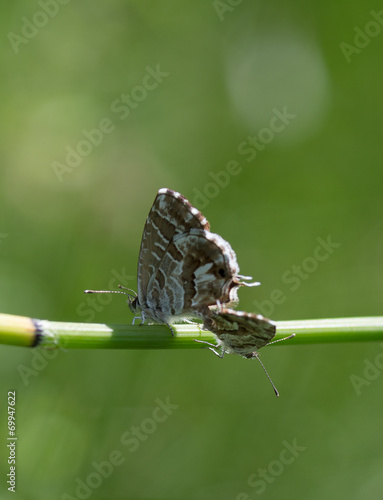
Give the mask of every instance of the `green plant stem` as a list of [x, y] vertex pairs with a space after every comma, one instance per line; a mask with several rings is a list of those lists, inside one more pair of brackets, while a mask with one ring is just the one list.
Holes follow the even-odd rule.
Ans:
[[342, 318], [309, 320], [283, 321], [276, 322], [277, 328], [277, 333], [274, 339], [280, 339], [295, 332], [295, 337], [284, 343], [279, 343], [276, 345], [312, 344], [335, 343], [352, 342], [383, 341], [383, 317], [358, 317], [356, 318]]
[[[31, 318], [0, 314], [0, 344], [29, 347], [39, 346], [49, 348], [116, 349], [201, 349], [204, 345], [193, 340], [196, 339], [215, 344], [216, 339], [213, 333], [202, 329], [198, 326], [189, 324], [172, 325], [175, 334], [173, 338], [169, 329], [166, 325], [113, 325], [93, 323], [77, 323], [57, 322], [45, 320], [32, 320]], [[285, 342], [277, 342], [277, 346], [285, 345], [312, 344], [344, 342], [352, 342], [383, 341], [383, 317], [362, 317], [360, 318], [347, 318], [312, 320], [282, 321], [276, 322], [277, 330], [274, 340], [279, 340], [295, 333], [294, 337]]]

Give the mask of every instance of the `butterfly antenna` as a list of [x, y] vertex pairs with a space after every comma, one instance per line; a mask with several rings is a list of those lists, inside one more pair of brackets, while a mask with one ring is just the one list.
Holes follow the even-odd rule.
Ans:
[[123, 288], [133, 293], [129, 293], [117, 290], [111, 290], [113, 291], [107, 290], [85, 290], [84, 293], [95, 293], [93, 294], [100, 293], [105, 293], [124, 294], [130, 296], [128, 297], [136, 298], [137, 294], [132, 290], [121, 285], [118, 285], [119, 288]]
[[253, 357], [254, 357], [258, 360], [262, 367], [268, 379], [272, 386], [277, 397], [279, 397], [279, 393], [269, 375], [257, 352], [253, 352]]
[[266, 346], [277, 343], [278, 342], [284, 341], [289, 339], [295, 337], [296, 334], [294, 333], [292, 334], [287, 337], [280, 339], [270, 342], [267, 344], [266, 345]]
[[119, 283], [118, 288], [119, 288], [127, 290], [131, 292], [132, 293], [127, 295], [132, 295], [135, 299], [138, 296], [136, 292], [135, 291], [120, 284]]

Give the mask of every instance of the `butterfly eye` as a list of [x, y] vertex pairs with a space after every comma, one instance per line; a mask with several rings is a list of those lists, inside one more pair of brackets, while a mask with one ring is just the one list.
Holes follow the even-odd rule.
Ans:
[[226, 273], [224, 269], [220, 268], [218, 272], [220, 276], [225, 277], [226, 277]]
[[138, 301], [137, 297], [132, 300], [130, 299], [128, 303], [130, 310], [134, 313], [138, 311]]

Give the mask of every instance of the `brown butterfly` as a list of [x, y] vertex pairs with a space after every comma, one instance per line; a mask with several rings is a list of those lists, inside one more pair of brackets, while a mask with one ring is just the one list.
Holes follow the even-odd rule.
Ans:
[[[204, 318], [209, 306], [218, 304], [232, 304], [238, 301], [237, 291], [240, 286], [254, 286], [260, 283], [246, 283], [251, 277], [240, 275], [236, 255], [230, 244], [217, 234], [211, 232], [209, 223], [199, 210], [192, 206], [190, 202], [178, 192], [165, 188], [159, 190], [149, 213], [144, 227], [138, 261], [137, 282], [137, 294], [129, 296], [129, 306], [142, 322], [146, 320], [167, 324], [171, 328], [170, 324], [176, 320], [187, 317]], [[86, 293], [98, 293], [88, 289]]]

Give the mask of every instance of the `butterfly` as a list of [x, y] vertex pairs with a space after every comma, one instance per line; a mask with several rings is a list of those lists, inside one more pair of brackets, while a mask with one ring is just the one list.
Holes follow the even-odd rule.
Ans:
[[217, 345], [195, 339], [196, 342], [207, 344], [207, 348], [222, 358], [225, 353], [233, 353], [238, 354], [246, 358], [256, 358], [262, 367], [277, 396], [280, 396], [259, 356], [257, 351], [264, 346], [292, 338], [296, 335], [293, 334], [285, 338], [272, 341], [276, 333], [276, 324], [272, 321], [260, 315], [235, 310], [223, 307], [214, 308], [210, 307], [204, 318], [204, 328], [214, 333], [217, 339]]
[[[147, 320], [157, 323], [165, 323], [171, 328], [171, 323], [182, 318], [195, 317], [203, 319], [208, 312], [208, 306], [220, 304], [232, 305], [238, 302], [237, 290], [241, 286], [255, 286], [260, 283], [247, 283], [252, 277], [240, 275], [236, 255], [230, 244], [217, 234], [211, 232], [209, 223], [199, 210], [192, 206], [190, 202], [180, 193], [164, 188], [159, 190], [147, 217], [143, 232], [138, 261], [137, 280], [137, 294], [129, 297], [129, 305], [136, 318], [141, 318], [142, 323]], [[88, 289], [86, 293], [96, 293]]]
[[234, 303], [238, 301], [237, 290], [241, 285], [253, 286], [259, 283], [248, 283], [244, 281], [252, 278], [239, 275], [239, 268], [235, 253], [230, 244], [217, 234], [211, 232], [209, 223], [199, 210], [192, 206], [188, 200], [179, 193], [166, 188], [159, 190], [149, 213], [144, 227], [139, 256], [137, 278], [137, 297], [129, 304], [134, 313], [140, 312], [141, 321], [149, 319], [159, 323], [169, 324], [172, 320], [185, 317], [203, 317], [209, 305]]
[[218, 340], [218, 345], [221, 349], [221, 354], [212, 349], [218, 356], [223, 357], [224, 352], [231, 353], [235, 353], [247, 358], [251, 358], [256, 357], [257, 351], [271, 342], [275, 335], [276, 331], [276, 327], [275, 323], [261, 315], [254, 314], [223, 307], [219, 309], [209, 309], [209, 313], [205, 315], [204, 322], [204, 328], [213, 332], [216, 336]]

